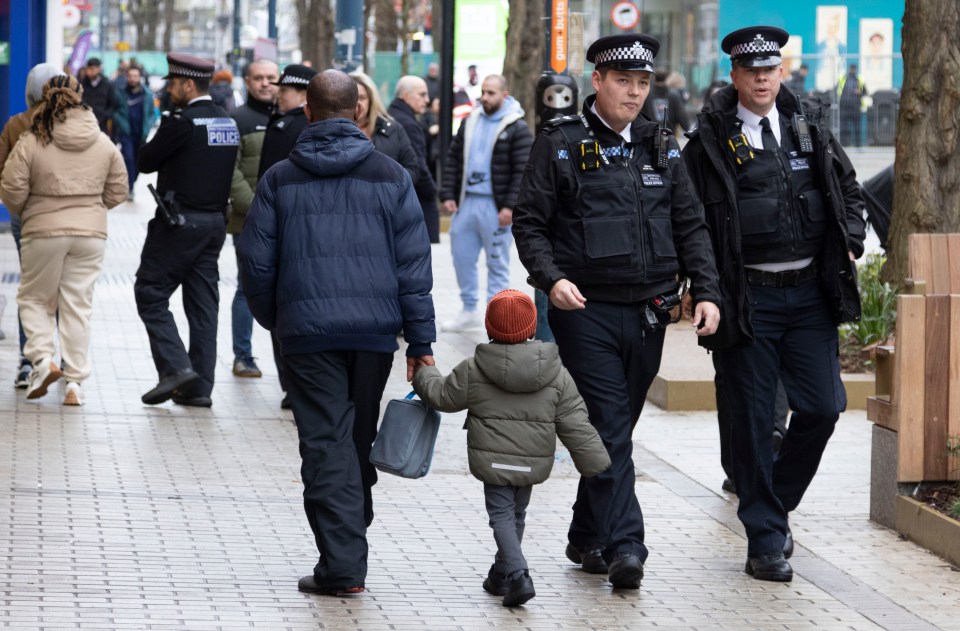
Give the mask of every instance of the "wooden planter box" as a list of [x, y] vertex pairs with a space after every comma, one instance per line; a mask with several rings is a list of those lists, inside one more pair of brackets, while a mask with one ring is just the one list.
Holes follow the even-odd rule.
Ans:
[[942, 557], [955, 566], [960, 566], [960, 522], [945, 515], [907, 496], [897, 496], [896, 530], [919, 545]]

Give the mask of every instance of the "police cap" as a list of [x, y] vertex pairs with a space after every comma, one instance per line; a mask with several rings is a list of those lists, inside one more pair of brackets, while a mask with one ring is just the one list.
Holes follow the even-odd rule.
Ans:
[[193, 79], [212, 79], [215, 67], [212, 62], [190, 55], [182, 53], [169, 53], [166, 57], [168, 65], [168, 73], [163, 79], [168, 79], [172, 77], [181, 77]]
[[786, 44], [790, 35], [782, 29], [776, 27], [762, 26], [755, 26], [737, 30], [727, 35], [721, 42], [721, 47], [724, 52], [730, 55], [732, 62], [742, 67], [769, 67], [778, 65], [782, 62], [780, 48]]
[[272, 82], [273, 85], [282, 86], [292, 86], [305, 91], [310, 81], [318, 72], [314, 68], [299, 64], [288, 64], [285, 68], [282, 74], [276, 82]]
[[653, 61], [660, 47], [660, 42], [652, 37], [640, 34], [619, 34], [603, 37], [597, 40], [590, 46], [586, 54], [587, 61], [593, 63], [596, 69], [607, 68], [624, 71], [636, 70], [649, 72], [653, 72]]

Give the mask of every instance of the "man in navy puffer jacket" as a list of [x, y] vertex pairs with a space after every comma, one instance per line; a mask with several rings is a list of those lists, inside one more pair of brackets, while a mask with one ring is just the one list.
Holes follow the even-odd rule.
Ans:
[[289, 371], [289, 394], [299, 434], [305, 509], [321, 556], [312, 574], [299, 580], [300, 591], [329, 594], [363, 592], [367, 568], [366, 529], [374, 518], [370, 492], [377, 476], [368, 458], [379, 415], [379, 404], [398, 345], [397, 336], [401, 331], [407, 343], [407, 380], [418, 365], [433, 365], [431, 345], [435, 338], [430, 245], [420, 206], [407, 170], [377, 151], [356, 124], [358, 92], [355, 80], [340, 71], [327, 70], [314, 77], [308, 86], [306, 112], [309, 122], [289, 157], [269, 169], [261, 179], [238, 242], [241, 280], [252, 313], [259, 323], [277, 333]]

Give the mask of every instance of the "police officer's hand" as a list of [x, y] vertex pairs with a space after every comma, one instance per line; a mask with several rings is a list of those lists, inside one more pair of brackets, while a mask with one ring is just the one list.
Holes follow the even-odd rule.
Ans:
[[853, 252], [848, 250], [848, 255], [851, 261], [856, 261], [857, 257], [856, 256]]
[[556, 308], [567, 310], [584, 309], [586, 300], [579, 291], [576, 285], [566, 279], [559, 279], [553, 286], [550, 291], [549, 296], [550, 300]]
[[718, 306], [711, 302], [700, 302], [696, 305], [692, 320], [697, 336], [706, 336], [711, 335], [716, 332], [720, 319], [720, 312]]
[[453, 214], [457, 212], [458, 208], [457, 202], [452, 199], [444, 200], [442, 204], [443, 209], [448, 213]]
[[416, 369], [425, 366], [434, 366], [435, 362], [433, 356], [423, 356], [419, 357], [407, 357], [407, 381], [411, 383]]
[[504, 227], [512, 225], [512, 209], [504, 207], [499, 210], [498, 215], [499, 226]]

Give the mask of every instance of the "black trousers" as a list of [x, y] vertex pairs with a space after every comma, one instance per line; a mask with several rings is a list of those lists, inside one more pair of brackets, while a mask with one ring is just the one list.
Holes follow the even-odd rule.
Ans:
[[[175, 371], [193, 368], [201, 377], [184, 396], [210, 396], [214, 382], [219, 299], [218, 286], [219, 279], [218, 260], [226, 235], [223, 214], [211, 212], [186, 212], [184, 226], [172, 227], [155, 218], [149, 222], [134, 289], [138, 312], [146, 328], [155, 365], [161, 379]], [[169, 306], [169, 297], [181, 286], [183, 304], [189, 327], [189, 351], [185, 348]]]
[[[781, 550], [786, 533], [788, 513], [797, 507], [814, 476], [840, 413], [846, 406], [846, 396], [840, 377], [837, 328], [818, 281], [813, 279], [797, 286], [780, 288], [751, 286], [755, 340], [751, 345], [716, 353], [726, 385], [725, 390], [732, 416], [733, 473], [739, 500], [738, 515], [744, 525], [748, 539], [748, 556], [756, 556]], [[771, 437], [778, 376], [782, 381], [793, 413], [778, 455], [773, 453]]]
[[329, 351], [305, 354], [286, 355], [288, 392], [298, 432], [305, 510], [320, 556], [313, 573], [319, 586], [341, 588], [364, 586], [367, 569], [367, 552], [366, 529], [373, 519], [371, 489], [376, 480], [376, 471], [369, 461], [370, 448], [376, 435], [380, 402], [393, 360], [393, 354], [352, 351]]
[[[716, 353], [712, 353], [712, 357], [715, 370], [715, 385], [719, 436], [720, 440], [720, 455], [721, 465], [727, 478], [733, 480], [731, 435], [733, 422], [732, 415], [726, 394], [726, 386]], [[786, 434], [787, 428], [786, 418], [789, 411], [789, 407], [782, 381], [778, 380], [774, 409], [773, 427], [782, 436]]]
[[604, 558], [609, 562], [617, 552], [630, 552], [645, 561], [648, 554], [644, 541], [643, 515], [635, 492], [635, 472], [632, 457], [632, 433], [641, 413], [650, 386], [659, 369], [665, 332], [644, 333], [641, 320], [641, 309], [637, 304], [626, 305], [588, 301], [585, 309], [568, 311], [550, 308], [549, 322], [557, 342], [562, 362], [571, 374], [586, 404], [592, 425], [596, 428], [612, 459], [612, 466], [598, 476], [580, 479], [568, 540], [577, 547], [602, 546]]

